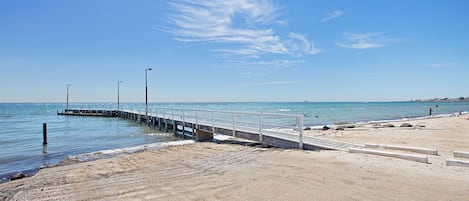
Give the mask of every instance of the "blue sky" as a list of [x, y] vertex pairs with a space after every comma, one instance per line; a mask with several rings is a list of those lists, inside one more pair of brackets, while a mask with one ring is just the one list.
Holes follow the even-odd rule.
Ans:
[[469, 1], [461, 0], [445, 1], [409, 0], [346, 1], [288, 0], [237, 0], [213, 1], [205, 0], [145, 1], [92, 0], [70, 1], [47, 0], [43, 1], [3, 0], [0, 4], [0, 102], [65, 102], [67, 84], [72, 84], [70, 91], [70, 100], [76, 102], [116, 102], [118, 80], [122, 80], [121, 87], [121, 102], [145, 102], [145, 68], [151, 67], [148, 76], [150, 102], [286, 101], [386, 101], [468, 96], [469, 83], [467, 78], [469, 74]]

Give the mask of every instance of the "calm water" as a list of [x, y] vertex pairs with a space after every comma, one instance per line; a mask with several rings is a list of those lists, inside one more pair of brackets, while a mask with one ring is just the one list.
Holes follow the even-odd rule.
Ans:
[[[6, 175], [17, 172], [29, 170], [33, 173], [38, 167], [52, 165], [64, 160], [67, 156], [107, 149], [115, 149], [136, 146], [144, 144], [178, 140], [171, 134], [158, 131], [130, 121], [113, 118], [87, 117], [57, 116], [57, 111], [65, 108], [65, 104], [0, 103], [0, 157], [0, 179], [5, 180]], [[388, 120], [404, 118], [420, 117], [428, 115], [429, 108], [433, 107], [433, 114], [452, 114], [461, 111], [465, 112], [469, 111], [469, 103], [423, 103], [401, 102], [375, 103], [325, 103], [307, 102], [289, 103], [284, 102], [280, 103], [205, 103], [149, 104], [149, 112], [154, 112], [158, 107], [231, 111], [250, 111], [276, 113], [299, 114], [305, 115], [305, 126], [329, 124], [340, 122], [363, 122], [379, 120]], [[117, 109], [117, 104], [87, 103], [85, 104], [71, 104], [69, 108]], [[42, 125], [46, 121], [48, 128], [49, 143], [46, 148], [42, 146]], [[135, 104], [127, 103], [121, 105], [121, 109], [144, 110], [144, 104]]]

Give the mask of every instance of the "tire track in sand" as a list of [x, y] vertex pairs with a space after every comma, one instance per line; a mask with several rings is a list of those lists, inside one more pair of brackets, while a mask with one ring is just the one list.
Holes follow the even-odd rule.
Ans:
[[[181, 197], [180, 193], [189, 191], [181, 184], [190, 183], [190, 193], [181, 193], [187, 196], [205, 198], [202, 192], [206, 190], [215, 191], [224, 191], [234, 186], [228, 182], [219, 181], [217, 176], [223, 174], [227, 171], [257, 162], [256, 153], [256, 148], [241, 146], [235, 146], [217, 145], [224, 147], [211, 146], [208, 150], [204, 144], [193, 146], [170, 147], [164, 153], [154, 152], [147, 152], [110, 159], [118, 161], [111, 163], [104, 160], [90, 166], [81, 164], [80, 171], [84, 178], [80, 182], [66, 183], [68, 179], [56, 178], [63, 181], [56, 183], [31, 185], [29, 189], [22, 189], [15, 195], [14, 200], [108, 200], [137, 198], [152, 199], [162, 198], [169, 199], [189, 199], [189, 197]], [[66, 167], [63, 167], [64, 174], [69, 171]]]

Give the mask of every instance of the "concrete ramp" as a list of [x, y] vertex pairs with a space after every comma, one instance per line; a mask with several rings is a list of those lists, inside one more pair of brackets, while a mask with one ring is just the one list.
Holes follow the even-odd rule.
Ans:
[[310, 145], [322, 148], [324, 149], [337, 150], [347, 151], [351, 148], [362, 148], [365, 146], [350, 143], [332, 140], [327, 139], [323, 138], [315, 137], [304, 137], [304, 144]]

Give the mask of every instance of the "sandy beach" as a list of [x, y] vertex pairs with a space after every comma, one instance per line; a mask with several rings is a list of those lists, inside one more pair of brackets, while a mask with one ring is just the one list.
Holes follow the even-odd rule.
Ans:
[[[308, 136], [317, 136], [359, 144], [369, 143], [431, 148], [439, 150], [439, 156], [429, 156], [429, 164], [387, 157], [363, 154], [354, 154], [343, 151], [321, 151], [289, 150], [248, 146], [242, 144], [199, 142], [187, 145], [175, 146], [160, 150], [148, 151], [111, 158], [72, 164], [43, 169], [35, 176], [6, 183], [0, 185], [0, 198], [7, 200], [467, 200], [469, 196], [469, 167], [445, 166], [445, 159], [452, 158], [452, 151], [469, 151], [469, 121], [466, 116], [449, 117], [395, 122], [390, 122], [397, 127], [384, 127], [383, 125], [369, 124], [343, 130], [329, 130], [325, 131], [313, 130], [304, 133]], [[410, 123], [412, 127], [405, 128], [399, 127], [403, 123]]]

